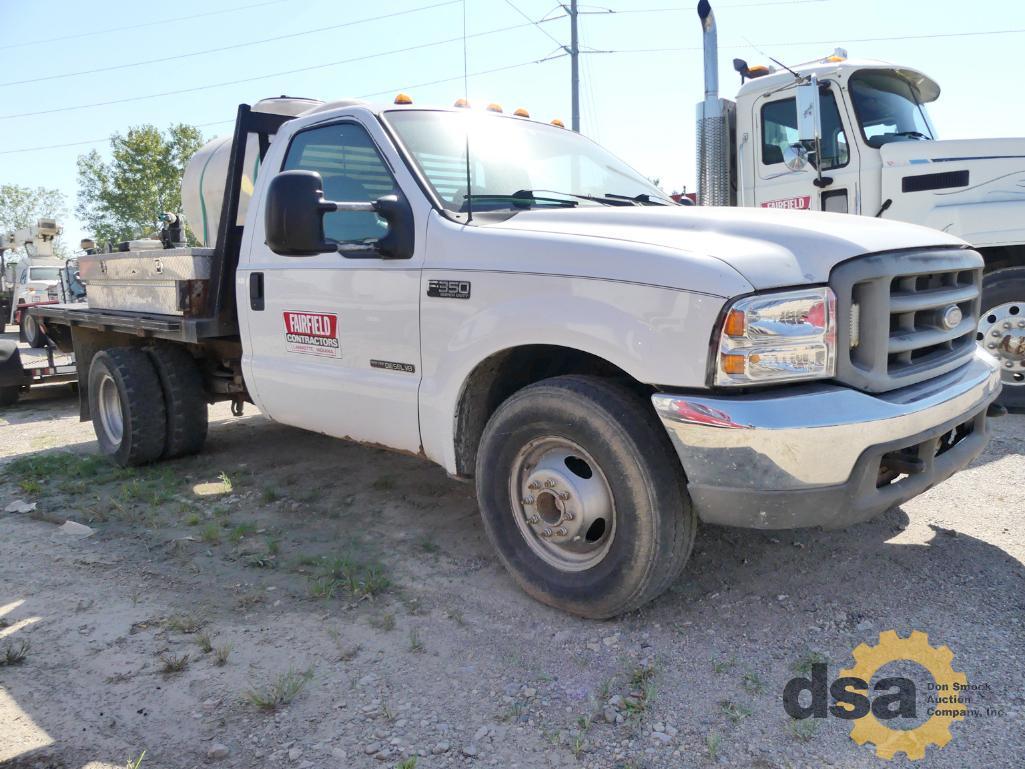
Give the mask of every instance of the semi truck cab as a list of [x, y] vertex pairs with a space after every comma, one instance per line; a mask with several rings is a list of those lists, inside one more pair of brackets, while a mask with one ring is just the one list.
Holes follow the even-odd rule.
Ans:
[[940, 97], [940, 84], [915, 67], [849, 58], [843, 48], [824, 58], [788, 67], [753, 66], [737, 58], [733, 63], [742, 83], [734, 101], [718, 98], [717, 31], [710, 3], [704, 0], [698, 6], [705, 43], [705, 100], [698, 106], [698, 204], [811, 210], [854, 214], [927, 226], [965, 239], [982, 254], [985, 264], [982, 310], [976, 332], [978, 343], [1001, 360], [1004, 405], [1025, 408], [1025, 195], [1025, 138], [943, 140], [929, 115], [929, 105]]

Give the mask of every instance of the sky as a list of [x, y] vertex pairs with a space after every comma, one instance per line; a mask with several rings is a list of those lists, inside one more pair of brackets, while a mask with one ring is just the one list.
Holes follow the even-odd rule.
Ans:
[[[198, 124], [207, 138], [229, 133], [237, 104], [283, 94], [332, 100], [353, 97], [389, 102], [398, 91], [407, 91], [418, 105], [449, 105], [463, 94], [464, 1], [470, 101], [527, 108], [535, 118], [570, 120], [570, 64], [558, 46], [569, 44], [569, 24], [556, 0], [384, 0], [372, 4], [338, 0], [187, 0], [158, 4], [129, 0], [53, 1], [0, 0], [0, 182], [61, 189], [69, 199], [64, 241], [73, 246], [88, 234], [74, 216], [77, 156], [94, 148], [107, 155], [110, 135], [138, 125]], [[944, 93], [929, 109], [940, 138], [1015, 136], [1025, 134], [1025, 100], [1020, 98], [1023, 70], [1019, 53], [1025, 40], [1025, 2], [975, 0], [966, 14], [962, 0], [711, 0], [719, 25], [721, 95], [732, 99], [740, 82], [730, 64], [735, 56], [766, 64], [768, 55], [787, 63], [810, 61], [845, 46], [851, 56], [913, 65], [937, 79]], [[694, 105], [703, 97], [701, 38], [695, 0], [607, 0], [607, 4], [581, 2], [580, 45], [591, 52], [581, 57], [581, 130], [670, 191], [694, 187]]]

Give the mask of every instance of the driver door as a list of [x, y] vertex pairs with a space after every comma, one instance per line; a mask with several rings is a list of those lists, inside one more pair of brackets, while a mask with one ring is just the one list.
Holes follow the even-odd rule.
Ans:
[[[248, 340], [244, 356], [244, 373], [257, 404], [275, 421], [331, 435], [414, 452], [421, 450], [416, 397], [420, 378], [419, 297], [424, 238], [418, 234], [414, 256], [409, 259], [382, 259], [372, 244], [386, 232], [386, 224], [372, 212], [332, 212], [324, 215], [324, 235], [348, 247], [344, 256], [337, 251], [302, 257], [277, 255], [264, 242], [264, 195], [255, 216], [249, 217], [253, 234], [245, 270], [240, 265], [236, 287]], [[393, 156], [390, 163], [381, 149], [388, 141], [353, 118], [299, 130], [290, 140], [279, 170], [309, 170], [321, 173], [325, 200], [371, 202], [400, 189], [393, 170], [399, 163]], [[406, 197], [416, 199], [407, 188]]]
[[822, 136], [822, 174], [833, 182], [820, 189], [815, 183], [819, 175], [811, 161], [799, 170], [789, 169], [784, 160], [785, 150], [798, 142], [796, 97], [780, 93], [778, 98], [755, 107], [754, 123], [757, 127], [755, 190], [755, 205], [768, 208], [830, 211], [840, 213], [859, 213], [860, 199], [858, 186], [859, 168], [856, 144], [848, 141], [849, 133], [832, 89], [828, 84], [820, 89]]

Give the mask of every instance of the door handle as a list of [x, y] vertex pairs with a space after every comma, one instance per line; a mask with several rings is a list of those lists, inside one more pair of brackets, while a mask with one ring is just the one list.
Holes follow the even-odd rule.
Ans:
[[264, 297], [264, 276], [262, 272], [252, 272], [250, 276], [249, 288], [250, 302], [251, 309], [255, 311], [263, 311], [265, 306]]

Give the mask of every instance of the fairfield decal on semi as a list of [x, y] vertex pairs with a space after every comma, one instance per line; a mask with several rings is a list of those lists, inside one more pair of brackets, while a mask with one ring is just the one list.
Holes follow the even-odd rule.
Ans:
[[810, 196], [797, 196], [795, 197], [763, 202], [760, 207], [770, 208], [804, 210], [810, 209], [811, 200]]
[[283, 313], [284, 319], [286, 348], [288, 352], [317, 355], [328, 357], [340, 357], [340, 345], [337, 332], [337, 315], [328, 313], [293, 312], [287, 311]]

